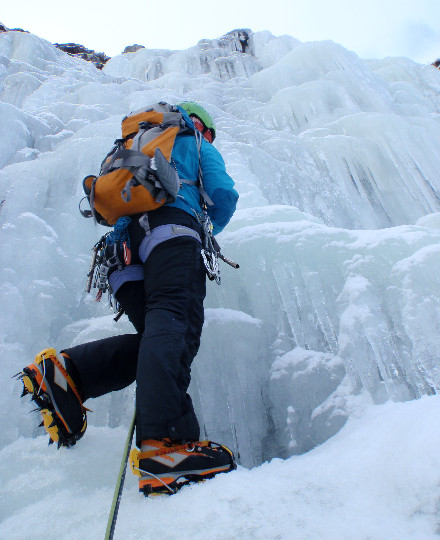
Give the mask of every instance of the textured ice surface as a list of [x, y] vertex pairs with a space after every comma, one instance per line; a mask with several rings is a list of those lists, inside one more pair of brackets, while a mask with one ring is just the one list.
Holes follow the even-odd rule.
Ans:
[[[204, 436], [229, 444], [248, 468], [271, 458], [304, 453], [334, 434], [362, 404], [409, 400], [438, 392], [440, 385], [440, 272], [440, 71], [402, 59], [364, 61], [333, 42], [301, 43], [289, 36], [275, 37], [267, 32], [246, 35], [238, 31], [220, 40], [204, 41], [185, 51], [144, 49], [109, 60], [102, 72], [31, 34], [11, 32], [0, 35], [0, 191], [1, 244], [0, 314], [2, 446], [40, 433], [18, 397], [20, 384], [9, 379], [41, 349], [50, 345], [58, 348], [131, 330], [128, 321], [114, 322], [105, 303], [97, 304], [83, 293], [91, 248], [104, 230], [81, 218], [77, 209], [83, 176], [97, 172], [101, 160], [119, 132], [120, 120], [127, 112], [157, 101], [197, 100], [211, 110], [219, 130], [216, 142], [240, 194], [239, 208], [226, 231], [219, 238], [224, 254], [241, 263], [238, 272], [223, 265], [223, 286], [210, 285], [206, 305], [206, 322], [191, 388]], [[91, 402], [91, 426], [127, 426], [133, 405], [133, 388]]]

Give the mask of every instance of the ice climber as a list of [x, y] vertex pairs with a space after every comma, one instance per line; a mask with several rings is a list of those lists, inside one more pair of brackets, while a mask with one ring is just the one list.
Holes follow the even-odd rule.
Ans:
[[[136, 430], [137, 462], [131, 464], [133, 472], [139, 476], [139, 487], [145, 494], [162, 491], [176, 485], [177, 478], [200, 479], [236, 468], [233, 455], [225, 446], [200, 440], [200, 429], [188, 391], [191, 364], [198, 350], [204, 317], [203, 303], [206, 291], [206, 273], [200, 247], [201, 227], [197, 217], [201, 209], [200, 189], [194, 184], [182, 184], [175, 202], [143, 214], [133, 215], [127, 229], [132, 257], [130, 266], [114, 270], [109, 279], [112, 291], [138, 333], [106, 338], [65, 349], [58, 353], [52, 348], [43, 350], [21, 373], [24, 385], [23, 395], [29, 392], [39, 407], [45, 428], [51, 440], [61, 446], [72, 446], [85, 432], [87, 425], [86, 401], [126, 387], [136, 380]], [[213, 204], [208, 210], [215, 235], [226, 226], [235, 211], [238, 195], [234, 188], [234, 182], [226, 172], [222, 157], [212, 144], [216, 134], [214, 122], [206, 110], [195, 102], [181, 102], [177, 106], [188, 128], [188, 133], [176, 136], [170, 159], [180, 178], [198, 180], [200, 163], [203, 179], [203, 187]]]

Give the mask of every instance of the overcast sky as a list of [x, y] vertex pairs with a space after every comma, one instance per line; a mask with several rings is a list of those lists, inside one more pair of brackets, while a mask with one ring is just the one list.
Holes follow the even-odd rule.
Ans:
[[357, 53], [362, 58], [382, 58], [388, 56], [406, 56], [418, 62], [429, 63], [440, 57], [440, 0], [265, 0], [222, 0], [214, 2], [209, 0], [122, 1], [118, 0], [93, 1], [75, 0], [68, 2], [61, 0], [10, 0], [3, 3], [0, 13], [0, 21], [9, 28], [20, 27], [54, 43], [74, 42], [111, 56], [121, 53], [125, 46], [137, 43], [150, 48], [185, 49], [195, 44], [202, 38], [216, 38], [235, 28], [249, 28], [254, 31], [268, 30], [275, 35], [289, 34], [303, 42], [330, 39]]

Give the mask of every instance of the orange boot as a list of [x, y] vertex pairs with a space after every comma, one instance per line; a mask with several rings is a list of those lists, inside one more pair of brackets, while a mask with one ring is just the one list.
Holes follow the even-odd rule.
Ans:
[[24, 386], [22, 397], [27, 394], [32, 394], [32, 400], [35, 401], [43, 418], [42, 424], [50, 438], [49, 444], [56, 442], [60, 446], [72, 446], [84, 435], [87, 425], [86, 409], [83, 405], [81, 397], [77, 388], [66, 368], [66, 361], [70, 358], [64, 353], [58, 356], [53, 348], [49, 348], [40, 352], [35, 358], [34, 362], [26, 367], [17, 375], [22, 379]]
[[140, 477], [139, 482], [139, 489], [146, 497], [151, 493], [166, 493], [173, 494], [182, 486], [192, 481], [198, 482], [212, 477], [219, 473], [225, 473], [237, 468], [232, 451], [225, 446], [209, 441], [190, 442], [183, 444], [173, 442], [168, 439], [156, 440], [150, 440], [142, 441], [141, 449], [133, 449], [130, 453], [130, 466], [133, 473]]

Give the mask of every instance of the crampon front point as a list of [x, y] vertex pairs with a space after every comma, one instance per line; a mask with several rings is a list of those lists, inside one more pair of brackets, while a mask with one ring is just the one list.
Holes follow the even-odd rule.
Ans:
[[30, 394], [32, 399], [37, 405], [36, 411], [40, 412], [42, 419], [40, 426], [44, 428], [50, 437], [49, 444], [57, 443], [59, 449], [62, 446], [71, 447], [84, 435], [87, 425], [87, 410], [83, 405], [78, 391], [66, 368], [66, 363], [69, 359], [67, 355], [57, 355], [54, 349], [50, 348], [44, 350], [36, 356], [34, 362], [23, 369], [24, 370], [16, 375], [23, 381], [23, 391], [21, 397]]

